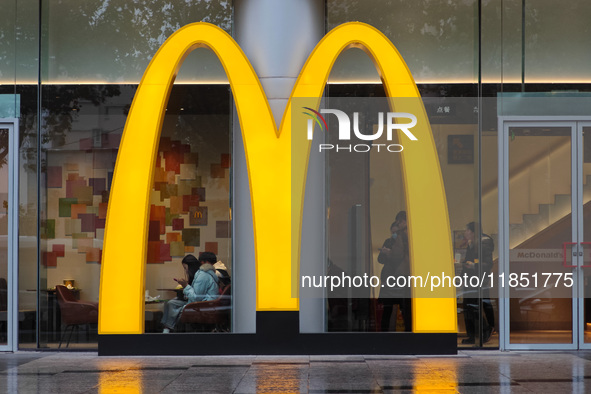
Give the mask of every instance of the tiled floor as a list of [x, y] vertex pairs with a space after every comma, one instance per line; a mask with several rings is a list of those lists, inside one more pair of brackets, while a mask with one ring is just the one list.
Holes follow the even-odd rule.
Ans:
[[301, 356], [278, 357], [256, 356], [222, 357], [99, 357], [94, 353], [46, 353], [20, 352], [13, 354], [0, 354], [0, 392], [15, 393], [118, 393], [122, 392], [145, 393], [175, 393], [180, 392], [213, 393], [385, 393], [393, 392], [508, 393], [591, 393], [591, 352], [528, 352], [462, 351], [456, 356], [449, 357], [379, 356]]

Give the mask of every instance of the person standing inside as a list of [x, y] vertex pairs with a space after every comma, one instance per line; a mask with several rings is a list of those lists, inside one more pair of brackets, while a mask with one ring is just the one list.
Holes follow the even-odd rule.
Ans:
[[390, 287], [387, 284], [388, 277], [407, 276], [410, 274], [409, 248], [407, 226], [407, 220], [406, 211], [400, 211], [396, 216], [395, 220], [390, 227], [391, 237], [385, 240], [378, 256], [378, 262], [383, 265], [380, 277], [382, 286], [380, 290], [379, 300], [383, 306], [383, 312], [381, 322], [381, 331], [389, 331], [390, 321], [393, 311], [393, 306], [397, 304], [400, 309], [404, 320], [405, 331], [412, 331], [411, 292], [409, 287], [404, 288]]
[[[464, 320], [468, 337], [462, 340], [462, 344], [474, 344], [480, 315], [479, 310], [481, 305], [486, 319], [486, 327], [481, 331], [483, 343], [488, 342], [494, 331], [495, 319], [494, 312], [491, 301], [489, 297], [489, 287], [483, 284], [481, 297], [479, 300], [478, 289], [470, 288], [465, 288], [463, 302]], [[465, 258], [462, 262], [462, 273], [469, 277], [476, 276], [481, 277], [490, 273], [493, 267], [493, 258], [494, 242], [490, 236], [479, 231], [481, 235], [480, 240], [476, 242], [476, 225], [474, 221], [467, 224], [464, 234], [465, 239], [468, 241]], [[479, 258], [479, 249], [481, 252], [481, 258]]]

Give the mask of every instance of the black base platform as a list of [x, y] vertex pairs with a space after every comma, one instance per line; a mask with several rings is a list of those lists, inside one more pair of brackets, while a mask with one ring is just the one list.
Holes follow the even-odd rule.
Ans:
[[321, 355], [371, 354], [382, 355], [448, 355], [457, 354], [457, 333], [405, 333], [363, 332], [306, 334], [299, 333], [299, 312], [257, 312], [257, 333], [250, 334], [228, 333], [187, 333], [124, 335], [99, 335], [98, 350], [100, 356], [133, 355]]

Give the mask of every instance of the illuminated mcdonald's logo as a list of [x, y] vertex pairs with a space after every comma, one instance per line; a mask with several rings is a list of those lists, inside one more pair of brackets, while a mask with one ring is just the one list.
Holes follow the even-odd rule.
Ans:
[[[194, 48], [207, 47], [217, 55], [226, 72], [234, 98], [246, 153], [253, 213], [257, 283], [256, 302], [258, 311], [299, 311], [299, 300], [292, 297], [291, 287], [297, 282], [297, 267], [292, 271], [291, 261], [299, 261], [299, 250], [305, 179], [311, 141], [302, 137], [302, 143], [292, 144], [291, 136], [292, 114], [292, 98], [318, 98], [310, 108], [317, 108], [332, 66], [339, 54], [350, 46], [360, 48], [370, 56], [379, 72], [392, 109], [416, 115], [418, 122], [412, 131], [419, 141], [405, 147], [402, 157], [409, 222], [409, 235], [413, 274], [420, 275], [437, 272], [453, 273], [453, 262], [447, 206], [439, 162], [429, 123], [416, 85], [404, 61], [394, 46], [381, 32], [366, 24], [354, 22], [341, 25], [327, 34], [311, 53], [296, 82], [279, 128], [277, 128], [260, 82], [247, 58], [235, 41], [222, 29], [207, 23], [194, 23], [179, 29], [159, 49], [142, 77], [128, 116], [117, 159], [107, 217], [100, 288], [99, 334], [142, 334], [144, 329], [144, 291], [150, 190], [162, 122], [173, 82], [184, 59]], [[455, 294], [453, 289], [443, 289], [434, 297], [428, 290], [414, 289], [413, 294], [413, 332], [457, 332]], [[306, 126], [306, 117], [302, 114], [302, 131]]]

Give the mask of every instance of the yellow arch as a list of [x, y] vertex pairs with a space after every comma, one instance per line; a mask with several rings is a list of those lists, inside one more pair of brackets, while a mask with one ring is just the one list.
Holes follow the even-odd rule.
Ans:
[[[453, 275], [454, 271], [447, 203], [438, 157], [429, 122], [417, 87], [405, 62], [390, 40], [378, 30], [364, 23], [353, 22], [341, 25], [329, 32], [314, 49], [303, 68], [292, 92], [292, 97], [318, 98], [313, 106], [317, 107], [333, 64], [340, 53], [347, 48], [355, 47], [364, 50], [371, 58], [379, 73], [392, 110], [411, 113], [417, 117], [418, 123], [411, 131], [419, 140], [405, 142], [402, 160], [409, 224], [409, 240], [413, 275], [421, 275], [424, 279], [430, 274], [440, 274]], [[440, 289], [434, 293], [429, 288], [415, 289], [413, 291], [413, 332], [457, 332], [457, 325], [455, 292], [453, 288]], [[306, 168], [311, 143], [304, 140], [302, 131], [302, 138], [293, 138], [292, 185], [298, 185], [293, 194], [293, 220], [299, 220], [292, 228], [292, 245], [297, 245], [293, 252], [292, 260], [298, 262]], [[297, 124], [299, 130], [305, 130], [307, 117], [301, 114], [302, 110], [291, 111], [290, 99], [282, 121], [281, 135], [292, 132], [290, 125]], [[292, 274], [297, 279], [297, 269]]]
[[[143, 298], [150, 191], [153, 175], [154, 161], [164, 114], [171, 88], [179, 68], [188, 53], [198, 47], [208, 47], [216, 53], [226, 71], [235, 100], [245, 146], [253, 211], [257, 284], [257, 310], [298, 310], [298, 300], [291, 297], [292, 275], [289, 258], [299, 259], [299, 248], [291, 248], [292, 241], [298, 245], [306, 167], [310, 143], [291, 147], [291, 98], [278, 131], [262, 88], [247, 58], [232, 38], [218, 27], [205, 23], [196, 23], [181, 28], [166, 41], [153, 58], [140, 83], [128, 117], [118, 155], [108, 211], [101, 274], [99, 328], [100, 334], [125, 334], [142, 333], [144, 328]], [[403, 159], [407, 189], [412, 252], [415, 274], [431, 268], [451, 274], [451, 250], [447, 210], [437, 155], [421, 100], [412, 102], [392, 100], [397, 111], [412, 112], [419, 118], [419, 125], [412, 129], [422, 143], [406, 147]], [[357, 45], [369, 52], [381, 72], [386, 92], [391, 96], [420, 98], [417, 89], [404, 62], [391, 43], [373, 27], [359, 23], [348, 23], [329, 32], [310, 56], [292, 92], [292, 97], [320, 97], [332, 65], [340, 52], [348, 46]], [[415, 331], [455, 332], [455, 298], [430, 299], [424, 298], [414, 302]], [[291, 238], [291, 207], [299, 218], [295, 238]], [[291, 182], [292, 150], [294, 154], [294, 183]], [[421, 238], [428, 247], [416, 247]], [[440, 297], [453, 297], [453, 290]], [[292, 183], [298, 189], [291, 193]]]
[[[213, 25], [205, 23], [195, 23], [179, 29], [160, 48], [150, 63], [138, 87], [125, 127], [116, 163], [106, 224], [100, 290], [99, 333], [103, 334], [132, 333], [144, 333], [144, 292], [147, 236], [149, 209], [149, 195], [152, 183], [154, 162], [164, 115], [173, 82], [184, 59], [194, 48], [207, 47], [214, 51], [224, 66], [233, 92], [246, 149], [255, 225], [255, 252], [259, 269], [262, 261], [272, 259], [274, 246], [281, 243], [277, 241], [289, 237], [289, 229], [278, 227], [273, 231], [268, 231], [261, 236], [259, 229], [269, 225], [269, 218], [274, 210], [281, 211], [290, 203], [284, 198], [274, 198], [273, 193], [262, 193], [273, 185], [280, 190], [289, 187], [289, 179], [284, 179], [284, 170], [290, 161], [281, 157], [275, 124], [260, 82], [244, 53], [227, 33]], [[288, 308], [297, 309], [297, 300], [290, 300]], [[259, 250], [266, 250], [261, 257]]]

